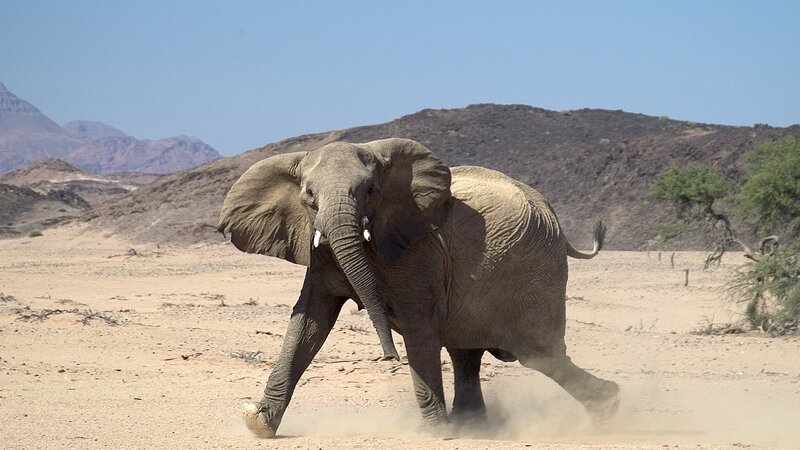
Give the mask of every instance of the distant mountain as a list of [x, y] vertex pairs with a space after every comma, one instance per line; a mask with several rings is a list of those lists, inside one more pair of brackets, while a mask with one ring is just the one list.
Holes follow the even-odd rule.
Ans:
[[[459, 109], [424, 110], [387, 123], [292, 138], [229, 158], [223, 158], [192, 169], [166, 176], [133, 192], [92, 209], [86, 217], [97, 226], [142, 240], [164, 242], [223, 241], [215, 229], [221, 204], [232, 183], [254, 162], [279, 153], [313, 150], [329, 142], [338, 140], [361, 142], [390, 137], [403, 137], [417, 140], [427, 146], [451, 166], [478, 165], [499, 170], [529, 184], [544, 194], [555, 208], [567, 236], [578, 247], [591, 248], [591, 223], [600, 218], [609, 225], [608, 248], [624, 250], [644, 249], [655, 236], [652, 224], [670, 220], [673, 214], [670, 208], [651, 199], [648, 194], [649, 186], [657, 175], [666, 168], [691, 162], [712, 164], [732, 179], [738, 179], [742, 174], [743, 154], [762, 142], [789, 134], [800, 137], [800, 126], [777, 128], [767, 126], [739, 127], [692, 123], [618, 111], [591, 109], [557, 112], [521, 105], [500, 105], [482, 104]], [[704, 241], [697, 236], [677, 244], [681, 248], [703, 248]], [[739, 230], [747, 231], [747, 225], [736, 223]]]
[[17, 97], [12, 93], [0, 82], [0, 135], [8, 132], [26, 130], [59, 134], [65, 134], [64, 130], [35, 107], [26, 101]]
[[28, 102], [15, 96], [0, 82], [0, 174], [29, 163], [36, 160], [63, 155], [80, 146], [84, 142], [68, 135], [63, 129]]
[[122, 136], [99, 138], [85, 143], [79, 147], [72, 150], [64, 159], [71, 161], [92, 172], [102, 174], [116, 172], [143, 172], [163, 174], [180, 171], [219, 158], [219, 154], [215, 150], [196, 138], [182, 136], [154, 141], [144, 140], [139, 140], [130, 136]]
[[196, 138], [182, 136], [154, 141], [136, 139], [115, 128], [100, 122], [80, 121], [69, 122], [62, 128], [28, 102], [16, 96], [0, 83], [0, 174], [45, 158], [57, 158], [74, 163], [94, 173], [137, 172], [164, 174], [187, 169], [220, 157], [216, 150]]
[[67, 123], [63, 126], [63, 130], [69, 135], [78, 139], [95, 140], [106, 138], [113, 138], [126, 137], [127, 135], [123, 132], [113, 127], [100, 122], [75, 120]]

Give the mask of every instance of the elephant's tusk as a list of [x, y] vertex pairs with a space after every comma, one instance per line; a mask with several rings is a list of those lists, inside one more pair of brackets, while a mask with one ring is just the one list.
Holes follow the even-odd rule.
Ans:
[[322, 234], [319, 230], [316, 230], [314, 237], [313, 244], [314, 248], [318, 248]]
[[366, 229], [364, 229], [363, 234], [364, 239], [368, 242], [371, 241], [371, 236], [370, 232]]

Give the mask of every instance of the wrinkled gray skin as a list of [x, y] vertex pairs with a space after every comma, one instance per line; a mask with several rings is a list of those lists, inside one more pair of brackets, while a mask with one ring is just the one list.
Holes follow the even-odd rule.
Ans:
[[[603, 421], [615, 413], [619, 397], [618, 385], [589, 374], [571, 362], [564, 342], [567, 257], [592, 258], [601, 248], [605, 229], [599, 223], [595, 230], [595, 249], [589, 254], [577, 252], [564, 237], [552, 208], [538, 192], [496, 171], [473, 166], [450, 169], [421, 144], [405, 139], [389, 139], [362, 144], [331, 143], [315, 151], [274, 156], [253, 165], [232, 187], [222, 208], [219, 227], [241, 251], [273, 255], [308, 267], [300, 297], [293, 310], [283, 346], [267, 382], [263, 399], [245, 406], [244, 421], [257, 436], [272, 437], [276, 432], [298, 381], [326, 339], [345, 301], [352, 299], [365, 308], [378, 334], [385, 358], [399, 358], [391, 337], [390, 327], [403, 336], [417, 400], [425, 421], [432, 425], [448, 423], [442, 384], [440, 350], [446, 347], [453, 361], [456, 390], [450, 420], [461, 421], [486, 417], [479, 376], [481, 357], [487, 351], [503, 361], [517, 361], [550, 377], [584, 405], [594, 420]], [[320, 232], [319, 246], [314, 248], [316, 229]]]

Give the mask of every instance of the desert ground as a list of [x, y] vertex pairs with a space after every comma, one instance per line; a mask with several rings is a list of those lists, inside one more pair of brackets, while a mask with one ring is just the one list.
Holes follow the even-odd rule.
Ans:
[[[304, 268], [269, 257], [242, 254], [228, 244], [198, 245], [187, 248], [138, 244], [92, 229], [70, 226], [44, 232], [42, 237], [0, 240], [0, 441], [3, 448], [410, 448], [753, 448], [800, 447], [800, 336], [771, 338], [761, 333], [702, 334], [714, 325], [740, 320], [743, 307], [729, 298], [724, 285], [744, 258], [739, 254], [726, 255], [720, 267], [702, 271], [703, 252], [677, 252], [673, 269], [665, 252], [659, 264], [657, 253], [604, 251], [592, 261], [570, 261], [567, 339], [572, 360], [589, 371], [620, 383], [623, 398], [617, 416], [601, 430], [593, 428], [581, 406], [546, 377], [513, 363], [503, 363], [486, 354], [481, 375], [491, 419], [487, 425], [436, 437], [423, 432], [407, 364], [375, 361], [381, 351], [366, 314], [348, 302], [328, 341], [302, 379], [275, 440], [252, 438], [239, 419], [241, 403], [260, 397], [301, 285]], [[452, 402], [452, 370], [443, 351], [445, 390]], [[396, 335], [399, 352], [403, 354], [402, 337]], [[685, 269], [690, 269], [688, 286], [684, 286]]]

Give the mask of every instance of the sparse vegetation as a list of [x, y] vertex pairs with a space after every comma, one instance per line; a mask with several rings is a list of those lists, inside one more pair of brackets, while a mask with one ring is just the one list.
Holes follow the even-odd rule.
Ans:
[[225, 299], [227, 297], [223, 294], [211, 293], [201, 293], [207, 300], [214, 301], [219, 301], [219, 304], [216, 306], [224, 307], [229, 306], [225, 303]]
[[362, 334], [369, 334], [370, 330], [360, 326], [352, 324], [349, 324], [344, 327], [344, 329], [357, 333]]
[[238, 351], [234, 351], [227, 354], [231, 357], [241, 359], [249, 363], [257, 364], [263, 362], [263, 354], [260, 350], [254, 351], [247, 351], [242, 350]]
[[734, 296], [746, 302], [745, 317], [752, 327], [776, 335], [798, 333], [800, 321], [800, 240], [795, 240], [789, 248], [768, 253], [759, 258], [746, 263], [739, 271], [737, 276], [730, 286], [731, 291]]
[[[714, 235], [715, 249], [706, 259], [706, 267], [712, 262], [719, 261], [726, 249], [735, 243], [742, 247], [750, 261], [739, 269], [738, 275], [729, 287], [735, 297], [746, 302], [745, 318], [751, 327], [773, 334], [798, 333], [800, 321], [800, 182], [800, 140], [793, 137], [786, 137], [757, 146], [748, 156], [744, 182], [737, 194], [731, 195], [734, 185], [709, 166], [692, 165], [682, 168], [672, 168], [661, 174], [651, 188], [652, 197], [667, 201], [676, 207], [677, 222], [672, 224], [658, 224], [656, 228], [662, 241], [669, 242], [696, 224], [702, 224], [706, 231]], [[714, 203], [724, 199], [731, 199], [736, 215], [752, 222], [759, 233], [779, 233], [784, 236], [771, 235], [761, 239], [759, 247], [755, 250], [737, 239], [727, 214], [716, 209]]]
[[696, 335], [713, 335], [736, 334], [745, 333], [748, 329], [747, 324], [742, 322], [732, 323], [715, 323], [712, 321], [708, 321], [697, 327], [689, 333]]
[[71, 310], [59, 309], [50, 309], [34, 310], [29, 307], [15, 309], [15, 313], [19, 316], [17, 320], [28, 321], [38, 320], [43, 321], [54, 315], [65, 314], [72, 314], [80, 317], [80, 322], [84, 325], [90, 325], [92, 320], [99, 320], [103, 321], [110, 326], [116, 326], [120, 324], [118, 320], [111, 316], [108, 312], [100, 311], [72, 309]]
[[43, 235], [43, 233], [39, 230], [34, 230], [29, 233], [29, 237], [31, 238], [44, 236]]

